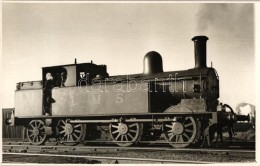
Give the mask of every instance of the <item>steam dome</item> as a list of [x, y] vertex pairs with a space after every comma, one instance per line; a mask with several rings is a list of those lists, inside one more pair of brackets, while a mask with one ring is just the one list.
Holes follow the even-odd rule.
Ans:
[[154, 51], [150, 51], [152, 52], [148, 52], [144, 57], [143, 64], [144, 68], [143, 73], [146, 74], [153, 74], [163, 72], [162, 58], [160, 54]]

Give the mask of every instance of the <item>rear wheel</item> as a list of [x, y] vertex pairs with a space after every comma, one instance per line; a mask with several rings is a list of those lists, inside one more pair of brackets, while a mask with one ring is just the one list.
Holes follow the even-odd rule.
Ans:
[[27, 128], [27, 137], [30, 142], [35, 145], [39, 145], [43, 144], [46, 140], [46, 136], [47, 137], [45, 132], [44, 123], [42, 120], [32, 120], [29, 124]]

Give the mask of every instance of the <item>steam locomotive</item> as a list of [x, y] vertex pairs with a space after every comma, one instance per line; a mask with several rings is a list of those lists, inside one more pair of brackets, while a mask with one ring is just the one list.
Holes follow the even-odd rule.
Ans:
[[[32, 144], [39, 145], [52, 138], [67, 145], [75, 145], [80, 142], [88, 142], [114, 143], [120, 146], [128, 146], [142, 142], [155, 143], [167, 143], [176, 148], [183, 148], [192, 145], [206, 145], [210, 146], [221, 136], [223, 127], [226, 126], [231, 130], [230, 138], [232, 138], [232, 125], [238, 121], [249, 121], [249, 116], [236, 115], [228, 105], [221, 106], [218, 100], [219, 96], [219, 77], [215, 69], [206, 65], [206, 43], [209, 37], [203, 36], [196, 36], [192, 38], [195, 49], [195, 67], [187, 70], [163, 72], [162, 58], [160, 54], [154, 51], [149, 52], [145, 55], [143, 63], [144, 67], [143, 73], [139, 74], [111, 76], [107, 73], [106, 65], [97, 65], [93, 63], [85, 63], [77, 64], [76, 59], [74, 64], [48, 67], [42, 67], [42, 81], [21, 82], [17, 84], [17, 89], [15, 92], [15, 108], [6, 120], [7, 125], [25, 125], [27, 138]], [[45, 92], [49, 80], [45, 75], [52, 75], [51, 79], [53, 84], [49, 90], [47, 102]], [[48, 103], [50, 107], [45, 107]], [[44, 115], [48, 111], [49, 115]]]

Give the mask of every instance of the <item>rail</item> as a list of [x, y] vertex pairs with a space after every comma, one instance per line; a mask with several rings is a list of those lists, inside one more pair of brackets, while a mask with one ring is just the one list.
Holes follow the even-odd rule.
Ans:
[[213, 162], [198, 161], [186, 160], [171, 160], [157, 159], [153, 159], [135, 158], [117, 157], [109, 157], [97, 156], [79, 155], [70, 155], [52, 154], [44, 154], [26, 153], [6, 153], [6, 152], [2, 154], [5, 155], [13, 155], [32, 156], [37, 156], [56, 157], [68, 157], [79, 158], [83, 158], [91, 160], [96, 160], [101, 162], [99, 163], [114, 163], [121, 164], [132, 163], [130, 164], [137, 163], [164, 163], [168, 164], [173, 163], [180, 163], [199, 164], [206, 164], [215, 163]]
[[[75, 161], [85, 161], [88, 163], [132, 163], [170, 163], [203, 164], [217, 162], [223, 162], [223, 157], [225, 162], [229, 161], [230, 157], [238, 160], [239, 161], [254, 161], [255, 157], [255, 150], [249, 149], [242, 149], [242, 147], [238, 146], [223, 149], [219, 148], [215, 149], [203, 148], [193, 148], [177, 149], [170, 147], [156, 147], [155, 145], [147, 147], [131, 147], [107, 146], [87, 146], [83, 144], [79, 144], [78, 146], [73, 146], [55, 145], [50, 143], [41, 146], [31, 145], [28, 142], [24, 143], [20, 142], [10, 143], [5, 142], [2, 146], [3, 162], [8, 163], [12, 163], [16, 161], [26, 162], [32, 163], [39, 162], [39, 160], [26, 160], [23, 156], [42, 156], [41, 161], [47, 162], [51, 160], [55, 162], [63, 162], [66, 160], [62, 157], [68, 157], [65, 159], [69, 162], [71, 158], [82, 158]], [[204, 156], [204, 158], [198, 157], [199, 156]], [[216, 161], [216, 155], [218, 159]], [[197, 159], [199, 161], [193, 161]], [[134, 158], [137, 156], [138, 158]]]

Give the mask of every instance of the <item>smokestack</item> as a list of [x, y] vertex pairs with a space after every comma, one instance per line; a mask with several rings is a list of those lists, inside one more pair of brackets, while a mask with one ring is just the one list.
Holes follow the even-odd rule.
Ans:
[[200, 68], [207, 67], [206, 54], [206, 43], [209, 38], [206, 36], [196, 36], [192, 38], [192, 41], [194, 41], [195, 60], [195, 68]]

